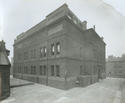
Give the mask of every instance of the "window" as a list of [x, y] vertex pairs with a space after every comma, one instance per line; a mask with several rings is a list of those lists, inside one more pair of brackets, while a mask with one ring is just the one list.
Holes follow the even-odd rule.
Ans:
[[36, 66], [34, 66], [33, 73], [36, 74]]
[[13, 72], [16, 73], [17, 73], [16, 65], [14, 65], [14, 67]]
[[95, 64], [93, 68], [94, 70], [94, 74], [97, 74], [97, 68]]
[[88, 73], [87, 68], [85, 63], [82, 71], [83, 76], [84, 75], [88, 75]]
[[44, 66], [40, 65], [40, 75], [43, 75], [43, 67]]
[[31, 66], [31, 74], [36, 74], [36, 66]]
[[83, 69], [81, 64], [80, 66], [80, 75], [84, 74], [83, 73]]
[[29, 54], [27, 50], [26, 60], [27, 59], [29, 58]]
[[43, 55], [43, 48], [40, 48], [40, 57], [44, 56]]
[[28, 72], [27, 66], [24, 66], [24, 73], [27, 74]]
[[55, 75], [54, 70], [54, 65], [51, 65], [51, 76], [54, 76]]
[[47, 54], [47, 49], [48, 48], [44, 47], [44, 56], [48, 55]]
[[26, 65], [26, 74], [28, 74], [28, 67]]
[[45, 57], [47, 54], [47, 48], [46, 47], [42, 47], [41, 49], [40, 47], [40, 57]]
[[44, 65], [44, 75], [46, 75], [46, 65]]
[[21, 65], [18, 65], [18, 73], [21, 73]]
[[33, 66], [31, 66], [31, 74], [33, 74]]
[[31, 58], [33, 58], [33, 50], [31, 50]]
[[19, 52], [17, 56], [18, 60], [21, 60], [22, 58], [21, 52], [20, 54]]
[[55, 49], [54, 44], [52, 44], [51, 47], [51, 54], [54, 55]]
[[31, 66], [31, 74], [33, 74], [33, 66]]
[[17, 64], [17, 73], [19, 73], [19, 66]]
[[28, 51], [25, 51], [24, 54], [24, 60], [28, 60]]
[[60, 44], [59, 42], [56, 44], [57, 54], [60, 54], [61, 49]]
[[20, 73], [23, 73], [23, 67], [20, 63]]
[[27, 56], [27, 52], [24, 52], [24, 60], [28, 59], [26, 58]]
[[36, 49], [34, 49], [34, 53], [33, 54], [35, 55], [33, 55], [35, 59], [36, 55]]
[[56, 76], [60, 77], [60, 66], [58, 65], [56, 65]]
[[40, 75], [46, 75], [46, 70], [47, 72], [46, 68], [46, 65], [42, 66], [41, 64], [40, 67]]

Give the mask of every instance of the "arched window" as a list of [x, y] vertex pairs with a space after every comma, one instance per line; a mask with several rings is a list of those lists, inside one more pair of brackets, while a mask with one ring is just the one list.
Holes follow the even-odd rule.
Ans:
[[61, 47], [59, 42], [56, 43], [57, 54], [60, 54], [61, 50]]
[[52, 44], [51, 47], [51, 54], [54, 55], [55, 49], [54, 44]]

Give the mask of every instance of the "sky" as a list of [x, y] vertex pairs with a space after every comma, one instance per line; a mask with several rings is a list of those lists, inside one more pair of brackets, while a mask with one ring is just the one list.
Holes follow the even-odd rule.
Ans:
[[13, 55], [13, 48], [14, 40], [16, 36], [26, 31], [46, 18], [47, 15], [65, 3], [67, 3], [69, 7], [77, 16], [81, 21], [87, 20], [88, 24], [88, 28], [92, 28], [94, 24], [95, 26], [96, 24], [96, 32], [102, 37], [103, 35], [106, 46], [106, 56], [110, 55], [119, 56], [120, 56], [125, 53], [125, 43], [124, 45], [125, 37], [125, 1], [123, 0], [54, 0], [50, 2], [50, 0], [0, 0], [0, 39], [2, 39], [6, 42], [6, 46], [10, 51], [11, 52], [10, 57], [14, 56]]

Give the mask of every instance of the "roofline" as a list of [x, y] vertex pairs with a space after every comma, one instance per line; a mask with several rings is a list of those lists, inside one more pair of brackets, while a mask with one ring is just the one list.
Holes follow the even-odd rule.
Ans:
[[68, 8], [68, 6], [65, 2], [63, 5], [59, 7], [55, 10], [46, 16], [47, 18], [49, 16], [60, 9], [60, 8], [64, 7]]
[[[20, 41], [14, 42], [13, 46], [14, 46], [19, 43], [23, 40], [30, 36], [34, 35], [33, 34], [42, 30], [56, 22], [60, 20], [64, 20], [65, 18], [65, 16], [62, 17], [58, 19], [59, 20], [54, 21], [48, 25], [46, 25], [42, 28], [38, 29], [40, 30], [34, 32], [27, 36], [22, 39], [18, 40]], [[28, 35], [26, 33], [27, 33], [26, 31], [25, 34], [23, 35]], [[39, 22], [39, 24], [40, 24], [40, 23]]]
[[[52, 23], [49, 24], [49, 25], [47, 25], [47, 18], [49, 16], [60, 9], [59, 9], [63, 7], [67, 8], [69, 12], [71, 12], [75, 16], [75, 18], [77, 18], [79, 20], [79, 18], [68, 8], [68, 5], [65, 3], [65, 4], [63, 4], [63, 5], [52, 12], [50, 14], [46, 16], [46, 18], [34, 26], [29, 29], [26, 32], [24, 32], [24, 34], [21, 33], [21, 34], [18, 35], [16, 38], [20, 35], [21, 36], [21, 34], [22, 34], [22, 36], [24, 36], [24, 37], [18, 39], [17, 40], [15, 39], [15, 41], [13, 46], [21, 41], [34, 34], [34, 33], [39, 32], [40, 30], [42, 30], [53, 23], [53, 22], [56, 22], [56, 21], [53, 21]], [[91, 30], [94, 31], [95, 33], [100, 38], [100, 41], [102, 41], [106, 45], [106, 43], [102, 39], [96, 32], [93, 28], [87, 29], [86, 30], [81, 30], [81, 28], [80, 27], [78, 27], [78, 25], [76, 25], [80, 30], [83, 32], [89, 31]], [[36, 30], [34, 29], [34, 31], [32, 29], [36, 27], [37, 29]], [[66, 15], [62, 17], [65, 17]], [[59, 17], [58, 19], [60, 19]], [[82, 23], [81, 20], [80, 21]], [[41, 26], [43, 26], [42, 28]], [[40, 25], [40, 27], [39, 26]], [[43, 24], [42, 24], [43, 23]], [[44, 25], [45, 24], [45, 25]], [[38, 28], [37, 27], [38, 27]], [[31, 30], [31, 31], [30, 30]], [[28, 35], [29, 34], [29, 35]], [[18, 41], [19, 40], [19, 41]]]
[[91, 30], [95, 32], [95, 33], [104, 44], [106, 45], [106, 44], [98, 34], [93, 28], [88, 28], [90, 29], [85, 30], [85, 32], [90, 31], [91, 31]]

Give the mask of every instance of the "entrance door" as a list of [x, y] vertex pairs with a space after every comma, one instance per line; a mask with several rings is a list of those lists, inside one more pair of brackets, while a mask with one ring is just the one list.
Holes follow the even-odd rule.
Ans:
[[98, 79], [100, 79], [100, 78], [101, 74], [100, 76], [101, 72], [99, 67], [98, 69]]
[[1, 71], [0, 73], [0, 99], [2, 95], [2, 80]]

